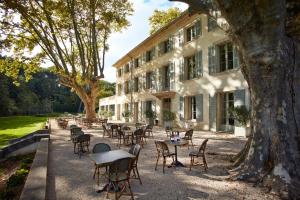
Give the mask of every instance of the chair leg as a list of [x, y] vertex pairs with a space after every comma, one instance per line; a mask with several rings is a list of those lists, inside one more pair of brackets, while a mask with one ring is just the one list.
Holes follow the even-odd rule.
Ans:
[[130, 192], [131, 196], [131, 199], [133, 200], [134, 198], [131, 188], [131, 186], [129, 180], [127, 180], [128, 188]]
[[164, 155], [163, 158], [163, 173], [165, 173], [165, 169], [164, 171], [166, 162], [166, 157]]
[[205, 159], [205, 154], [203, 154], [203, 162], [205, 170], [206, 172], [208, 168], [207, 166], [206, 157]]
[[193, 156], [191, 156], [190, 165], [190, 170], [191, 172], [191, 168], [193, 163]]
[[160, 156], [158, 154], [157, 159], [155, 169], [156, 170], [157, 170], [157, 166], [158, 162]]
[[137, 176], [139, 180], [141, 185], [142, 185], [142, 182], [139, 174], [138, 169], [139, 168], [135, 167], [136, 173], [137, 171]]
[[94, 175], [93, 174], [93, 179], [95, 179], [96, 174], [97, 170], [97, 166], [95, 166]]

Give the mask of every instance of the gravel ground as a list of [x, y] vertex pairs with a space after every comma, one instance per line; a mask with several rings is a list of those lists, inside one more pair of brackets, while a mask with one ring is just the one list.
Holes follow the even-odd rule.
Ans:
[[[194, 132], [194, 144], [200, 145], [204, 138], [209, 138], [207, 146], [207, 161], [209, 169], [206, 173], [202, 166], [194, 166], [190, 172], [188, 167], [166, 168], [164, 175], [162, 171], [162, 160], [160, 160], [157, 171], [154, 170], [156, 159], [156, 150], [154, 140], [155, 139], [166, 139], [166, 136], [162, 129], [155, 127], [154, 129], [154, 139], [150, 139], [141, 151], [138, 166], [143, 185], [140, 185], [138, 180], [132, 180], [131, 185], [135, 199], [156, 200], [187, 200], [210, 199], [251, 199], [255, 200], [266, 199], [278, 199], [278, 197], [272, 195], [264, 192], [261, 188], [256, 188], [246, 183], [226, 180], [227, 176], [226, 167], [230, 164], [228, 160], [229, 155], [234, 155], [242, 148], [246, 141], [245, 139], [237, 138], [227, 134], [216, 134], [209, 132], [202, 132], [198, 131]], [[105, 199], [105, 192], [100, 194], [96, 193], [99, 187], [93, 179], [94, 165], [87, 154], [80, 158], [73, 153], [73, 145], [69, 139], [69, 130], [62, 130], [58, 128], [55, 121], [51, 121], [52, 125], [52, 132], [49, 152], [48, 171], [47, 199], [51, 200], [86, 199]], [[82, 129], [86, 133], [92, 134], [90, 150], [95, 143], [104, 142], [110, 144], [113, 149], [117, 149], [117, 139], [103, 138], [101, 129], [96, 127], [92, 129]], [[178, 160], [189, 167], [189, 161], [188, 152], [194, 148], [182, 147], [178, 149]], [[104, 184], [104, 179], [100, 178], [100, 187]], [[131, 199], [127, 196], [122, 196], [121, 199]], [[128, 147], [121, 146], [121, 149], [128, 150]], [[171, 163], [171, 159], [168, 159], [166, 164]], [[174, 151], [173, 147], [169, 147], [171, 151]], [[112, 194], [108, 197], [114, 199]], [[194, 146], [195, 150], [198, 146]]]

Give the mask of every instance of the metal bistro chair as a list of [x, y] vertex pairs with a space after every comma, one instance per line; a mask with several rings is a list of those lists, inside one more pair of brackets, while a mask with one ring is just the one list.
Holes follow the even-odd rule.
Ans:
[[157, 166], [159, 158], [162, 157], [163, 157], [163, 173], [165, 173], [165, 170], [164, 170], [166, 162], [166, 157], [172, 157], [172, 159], [174, 164], [174, 159], [175, 153], [171, 153], [169, 150], [169, 149], [167, 145], [164, 141], [155, 141], [155, 143], [157, 151], [157, 159], [156, 163], [155, 170], [157, 170]]
[[110, 128], [109, 130], [105, 124], [102, 125], [103, 131], [103, 138], [106, 134], [108, 137], [112, 137], [112, 132]]
[[141, 186], [142, 184], [142, 183], [138, 170], [137, 165], [139, 157], [140, 152], [141, 150], [141, 146], [139, 144], [135, 144], [134, 146], [133, 144], [129, 150], [129, 153], [135, 155], [135, 159], [134, 157], [133, 162], [132, 168], [133, 174], [134, 175], [133, 178], [138, 179], [139, 179]]
[[[111, 151], [111, 147], [108, 144], [104, 143], [99, 143], [95, 144], [92, 150], [92, 153], [101, 153], [109, 151]], [[98, 181], [96, 182], [99, 184], [100, 168], [104, 166], [96, 165], [95, 164], [95, 169], [93, 177], [94, 180], [97, 172]], [[107, 170], [107, 165], [106, 167], [106, 172]]]
[[113, 137], [117, 136], [117, 130], [119, 129], [119, 125], [115, 124], [112, 124], [111, 127], [111, 137]]
[[202, 143], [198, 151], [193, 151], [189, 153], [189, 156], [191, 157], [190, 168], [191, 171], [191, 167], [194, 165], [195, 161], [194, 163], [195, 156], [197, 159], [198, 157], [202, 157], [203, 158], [203, 162], [202, 166], [203, 165], [205, 169], [206, 172], [208, 168], [205, 156], [206, 144], [207, 146], [208, 139], [205, 139]]
[[147, 125], [144, 131], [145, 131], [145, 134], [149, 133], [148, 134], [147, 138], [148, 136], [149, 138], [151, 134], [152, 138], [154, 138], [153, 133], [153, 126], [151, 125]]
[[191, 129], [185, 132], [185, 136], [182, 138], [188, 141], [188, 148], [189, 150], [190, 143], [190, 141], [193, 147], [193, 140], [192, 142], [193, 133], [193, 129]]
[[77, 136], [84, 135], [84, 132], [82, 131], [77, 131], [73, 133], [72, 132], [71, 141], [73, 142], [74, 148], [73, 150], [75, 155], [76, 154], [79, 152], [76, 152], [76, 149], [78, 148], [76, 148], [78, 144], [77, 138], [79, 137]]
[[119, 149], [122, 144], [122, 140], [123, 142], [123, 144], [128, 144], [129, 138], [129, 136], [125, 134], [125, 132], [123, 130], [117, 129], [118, 144]]
[[86, 152], [90, 153], [89, 152], [90, 139], [90, 135], [88, 134], [83, 134], [85, 135], [81, 135], [76, 138], [77, 142], [77, 145], [79, 158], [81, 158], [81, 155]]
[[143, 129], [138, 129], [136, 130], [135, 130], [133, 134], [135, 138], [136, 144], [140, 144], [143, 148], [143, 146], [145, 143], [145, 133]]
[[70, 140], [72, 140], [73, 135], [77, 133], [75, 132], [79, 132], [82, 131], [82, 128], [80, 127], [75, 126], [77, 127], [71, 127], [70, 130]]
[[107, 190], [106, 199], [108, 196], [108, 194], [111, 188], [113, 189], [112, 193], [115, 193], [115, 198], [116, 200], [120, 198], [125, 192], [127, 188], [129, 189], [129, 193], [131, 197], [131, 199], [135, 199], [134, 198], [131, 188], [130, 181], [130, 175], [132, 168], [133, 160], [130, 158], [123, 158], [118, 160], [117, 160], [110, 165], [109, 170], [108, 178], [109, 182], [109, 187], [108, 185]]

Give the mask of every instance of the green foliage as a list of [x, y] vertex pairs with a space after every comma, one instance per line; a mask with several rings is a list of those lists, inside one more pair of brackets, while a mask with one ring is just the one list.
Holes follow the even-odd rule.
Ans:
[[124, 118], [128, 118], [131, 117], [132, 113], [129, 111], [124, 111], [122, 114], [122, 115]]
[[250, 120], [251, 115], [249, 110], [248, 110], [246, 106], [242, 105], [243, 106], [237, 106], [229, 109], [229, 113], [238, 123], [238, 125], [246, 127], [248, 123]]
[[99, 82], [99, 86], [98, 99], [99, 99], [115, 95], [115, 83], [112, 83], [102, 80]]
[[100, 116], [104, 118], [107, 118], [112, 117], [112, 112], [111, 111], [101, 110], [100, 109], [99, 114]]
[[145, 112], [146, 118], [153, 119], [154, 119], [158, 116], [157, 115], [153, 110], [146, 110]]
[[154, 12], [152, 15], [149, 19], [150, 27], [150, 34], [152, 34], [154, 33], [161, 28], [169, 23], [176, 18], [180, 16], [181, 12], [182, 11], [178, 8], [176, 7], [174, 8], [170, 8], [167, 10], [166, 11], [154, 10]]
[[15, 187], [24, 183], [26, 177], [29, 172], [28, 170], [24, 169], [20, 169], [16, 171], [16, 173], [11, 176], [10, 177], [7, 182], [7, 188], [11, 188]]
[[175, 120], [175, 115], [176, 117], [175, 113], [172, 112], [168, 110], [163, 110], [163, 120], [166, 121], [171, 121]]

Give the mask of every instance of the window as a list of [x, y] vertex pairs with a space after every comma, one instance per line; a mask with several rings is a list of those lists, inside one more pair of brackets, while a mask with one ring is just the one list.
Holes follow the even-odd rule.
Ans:
[[121, 77], [122, 75], [122, 69], [120, 69], [122, 68], [118, 69], [118, 77]]
[[[183, 67], [181, 63], [179, 66], [180, 68], [179, 73], [180, 71], [180, 80], [190, 80], [196, 78], [202, 77], [203, 73], [202, 55], [202, 51], [201, 50], [197, 52], [193, 55], [184, 59], [184, 63]], [[183, 68], [184, 66], [184, 70]]]
[[189, 96], [191, 97], [186, 97], [185, 96], [187, 105], [186, 109], [186, 113], [187, 119], [196, 119], [197, 117], [197, 110], [196, 97], [194, 96]]
[[139, 58], [137, 58], [134, 60], [134, 64], [135, 68], [138, 68], [140, 66], [140, 62]]
[[148, 111], [152, 110], [152, 101], [146, 101], [146, 111]]
[[169, 90], [170, 88], [170, 69], [169, 65], [167, 66], [165, 66], [164, 69], [164, 90]]
[[207, 18], [207, 24], [208, 32], [215, 30], [218, 26], [217, 22], [213, 17], [209, 16]]
[[191, 96], [191, 117], [192, 119], [196, 119], [196, 99], [194, 95], [192, 98]]
[[155, 52], [155, 48], [152, 48], [152, 49], [146, 52], [146, 62], [149, 62], [154, 59]]
[[186, 29], [186, 38], [187, 42], [191, 41], [197, 37], [197, 36], [201, 35], [201, 21], [199, 18], [195, 23], [195, 24], [191, 26]]
[[125, 67], [125, 71], [124, 69], [125, 73], [128, 73], [129, 71], [129, 67], [130, 69], [129, 64], [126, 64]]
[[150, 72], [146, 73], [146, 89], [152, 89], [152, 80], [153, 72]]
[[220, 55], [219, 54], [220, 66], [220, 72], [228, 70], [233, 69], [233, 47], [231, 43], [227, 43], [225, 44], [219, 45], [219, 49]]
[[110, 110], [113, 117], [115, 114], [115, 105], [113, 104], [110, 105]]
[[138, 92], [139, 88], [139, 79], [140, 78], [136, 77], [134, 79], [134, 92]]
[[224, 93], [223, 100], [223, 109], [222, 124], [227, 125], [235, 126], [234, 125], [234, 118], [229, 114], [229, 110], [233, 108], [234, 106], [234, 95], [231, 91], [230, 93]]
[[173, 37], [171, 37], [169, 38], [161, 43], [160, 43], [159, 47], [160, 55], [167, 53], [173, 50]]
[[119, 83], [117, 87], [118, 89], [118, 96], [121, 96], [122, 90], [122, 85], [120, 84]]
[[203, 121], [203, 94], [199, 94], [195, 96], [181, 97], [180, 100], [180, 114], [181, 118], [185, 117], [185, 119], [192, 120], [197, 120], [197, 122]]

